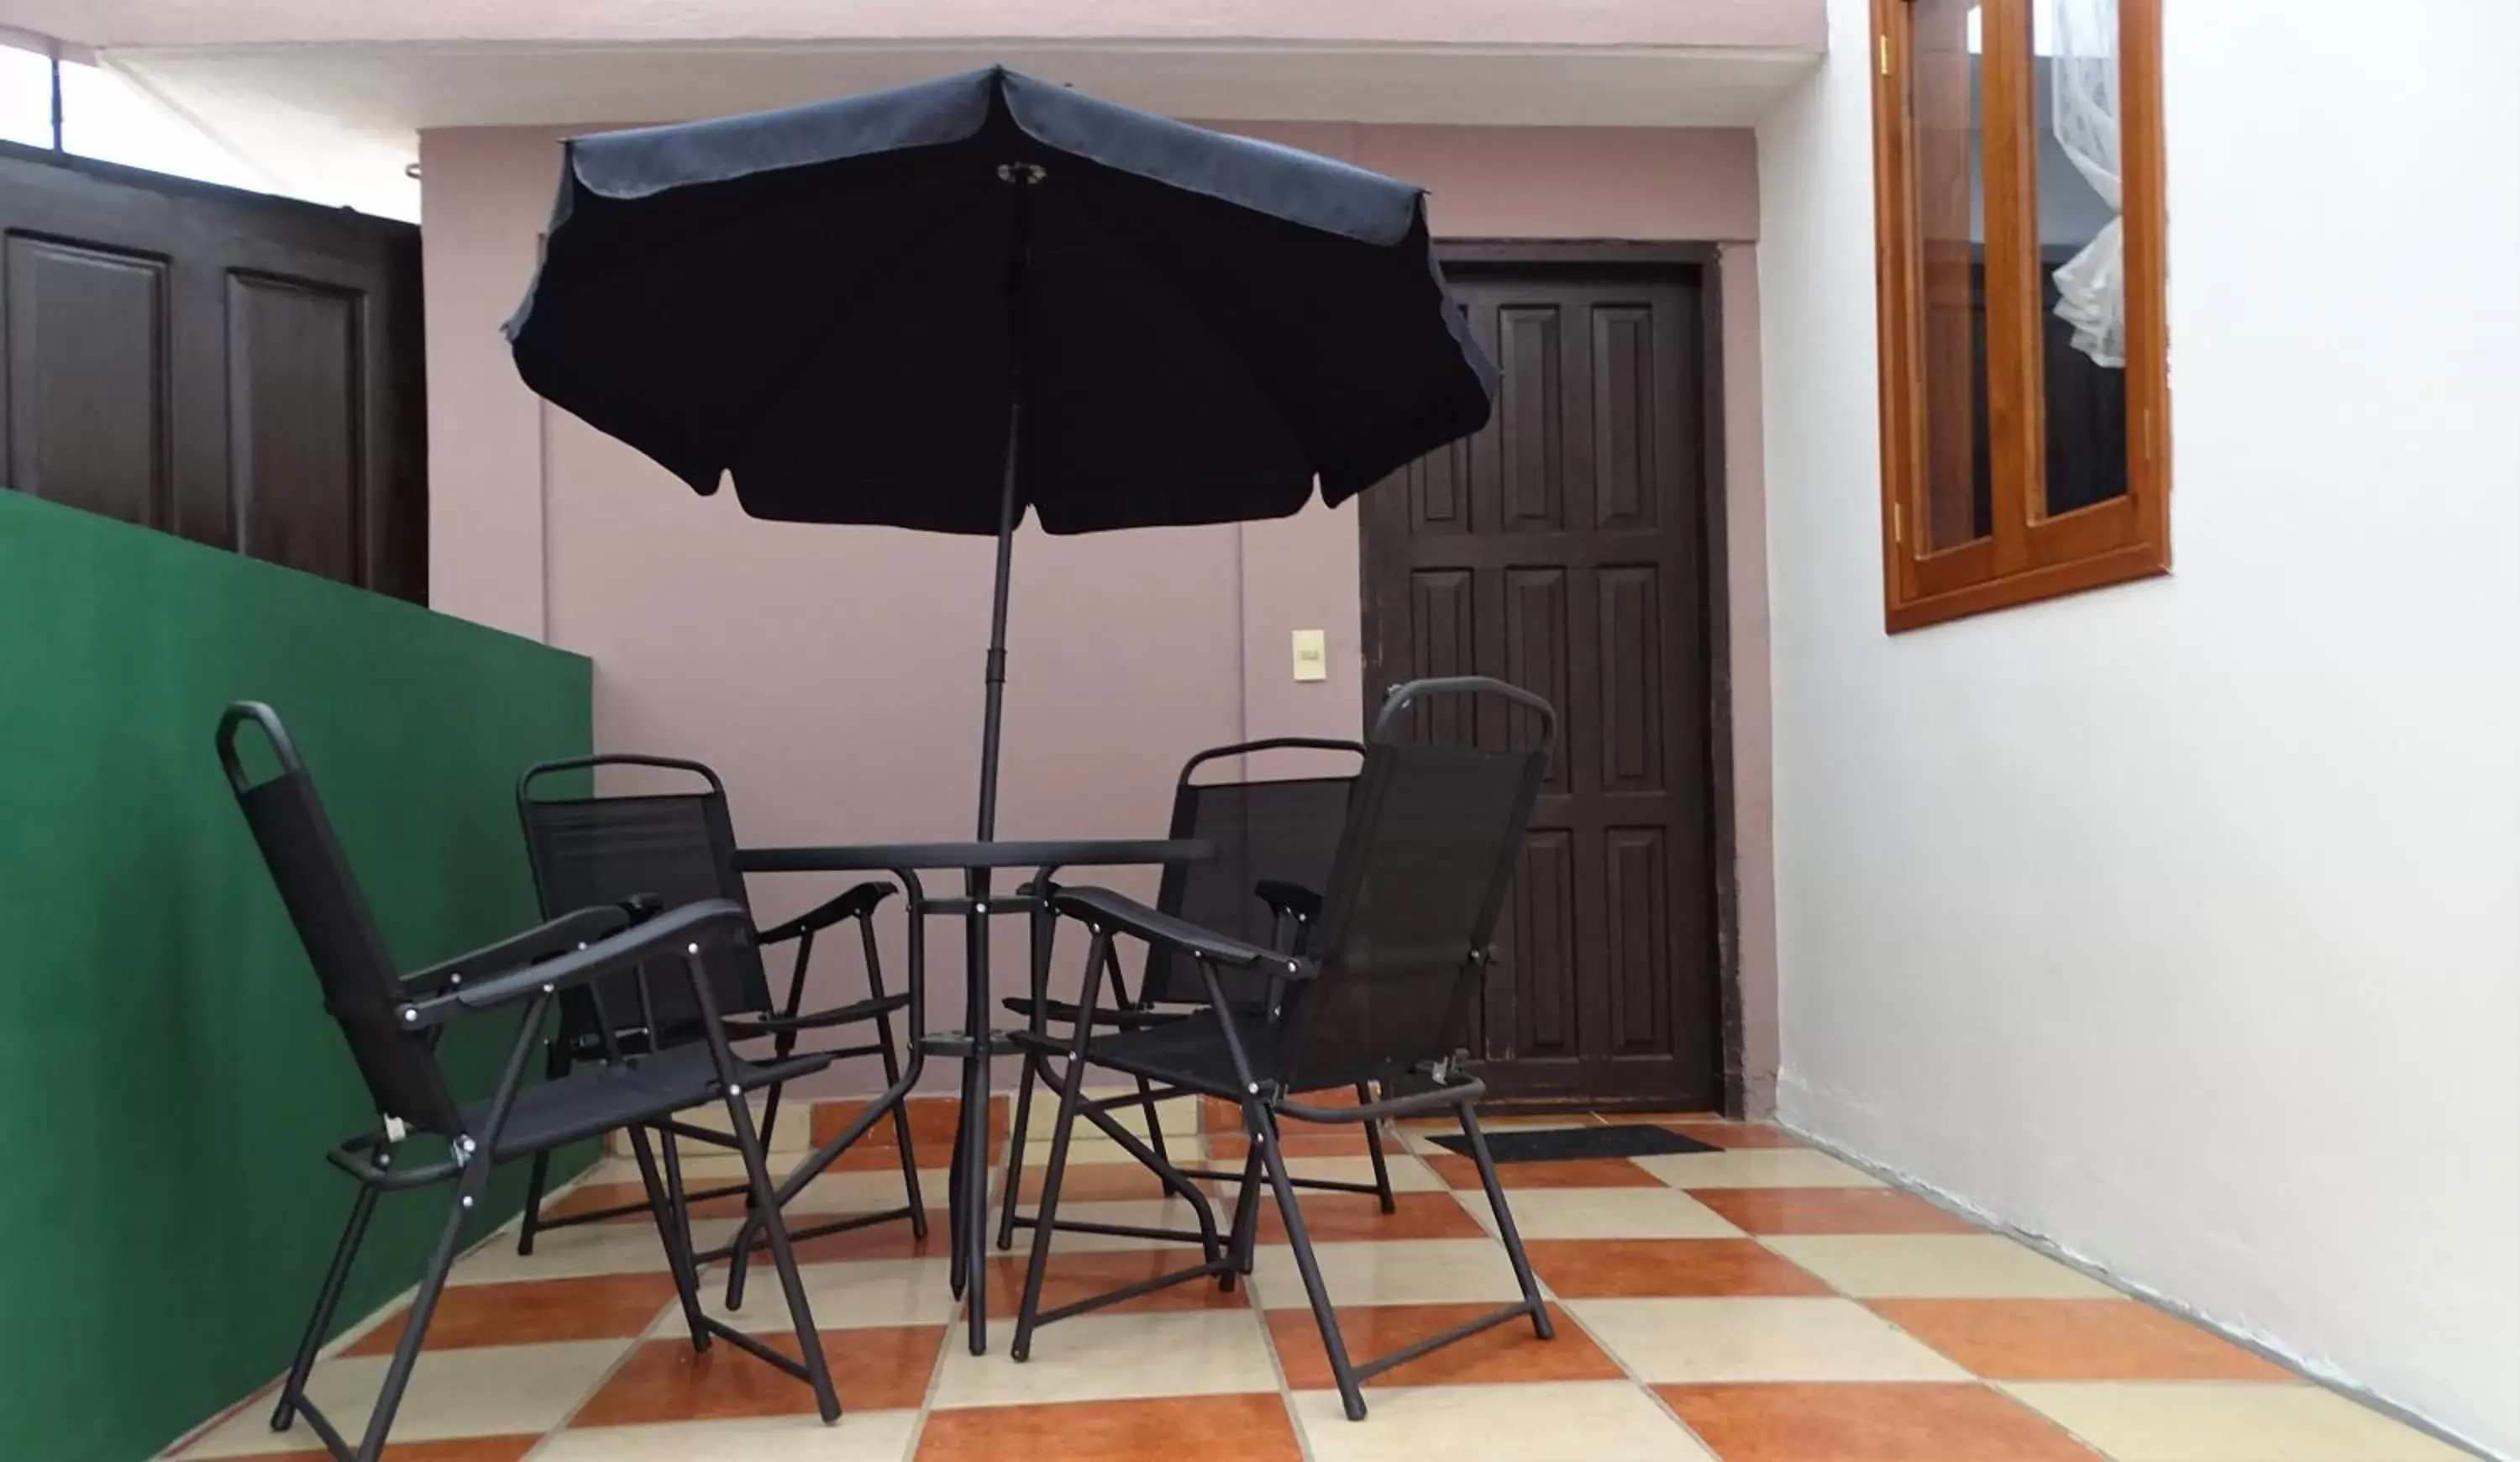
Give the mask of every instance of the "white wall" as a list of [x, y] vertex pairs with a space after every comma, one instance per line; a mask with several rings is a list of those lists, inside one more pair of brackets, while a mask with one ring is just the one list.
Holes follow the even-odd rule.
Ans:
[[2408, 0], [2377, 23], [2362, 3], [2166, 6], [2176, 576], [1898, 637], [1881, 632], [1866, 3], [1830, 0], [1830, 61], [1760, 133], [1784, 1119], [1937, 1187], [2498, 1450], [2520, 1456], [2520, 8], [2505, 0]]

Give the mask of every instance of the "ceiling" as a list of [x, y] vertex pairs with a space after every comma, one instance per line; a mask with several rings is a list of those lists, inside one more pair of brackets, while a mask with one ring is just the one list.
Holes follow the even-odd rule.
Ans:
[[1813, 52], [1742, 48], [1210, 43], [645, 44], [349, 42], [319, 44], [99, 47], [97, 57], [263, 168], [315, 197], [337, 197], [368, 211], [417, 217], [418, 188], [407, 176], [421, 129], [491, 125], [588, 126], [679, 119], [807, 102], [1003, 63], [1149, 111], [1221, 121], [1263, 119], [1511, 125], [1721, 126], [1751, 124], [1817, 61]]

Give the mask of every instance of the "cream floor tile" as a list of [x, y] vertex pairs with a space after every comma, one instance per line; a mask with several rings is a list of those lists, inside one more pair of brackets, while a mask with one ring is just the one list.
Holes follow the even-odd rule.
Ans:
[[[1291, 1177], [1369, 1184], [1374, 1179], [1371, 1159], [1365, 1156], [1343, 1157], [1301, 1157], [1288, 1160]], [[1414, 1156], [1395, 1148], [1386, 1149], [1386, 1164], [1393, 1192], [1444, 1192], [1448, 1186], [1430, 1167]], [[1238, 1183], [1226, 1182], [1213, 1185], [1224, 1189], [1229, 1196], [1238, 1190]], [[1230, 1166], [1238, 1173], [1239, 1165], [1208, 1162], [1207, 1165], [1221, 1170]]]
[[[771, 1149], [774, 1159], [781, 1155], [800, 1156], [811, 1148], [811, 1119], [798, 1117], [806, 1109], [802, 1103], [783, 1099], [779, 1120], [772, 1133]], [[727, 1135], [733, 1131], [724, 1102], [718, 1101], [697, 1106], [676, 1114], [676, 1119], [696, 1128]], [[758, 1136], [766, 1105], [766, 1095], [756, 1092], [747, 1099], [754, 1129]], [[611, 1139], [618, 1151], [627, 1153], [626, 1139], [617, 1136]], [[693, 1144], [687, 1139], [684, 1144], [687, 1151]]]
[[[1490, 1241], [1468, 1239], [1318, 1244], [1315, 1253], [1333, 1306], [1415, 1303], [1509, 1302], [1521, 1297], [1503, 1246]], [[1290, 1246], [1263, 1244], [1255, 1251], [1254, 1292], [1265, 1308], [1301, 1308], [1309, 1303]]]
[[[1508, 1194], [1509, 1209], [1523, 1239], [1671, 1238], [1740, 1238], [1739, 1228], [1680, 1190], [1635, 1187], [1631, 1189], [1516, 1189]], [[1462, 1189], [1455, 1195], [1491, 1234], [1497, 1230], [1493, 1211], [1483, 1191]]]
[[566, 1431], [550, 1438], [532, 1454], [536, 1462], [905, 1462], [917, 1430], [919, 1413], [912, 1410], [880, 1411], [850, 1410], [838, 1424], [828, 1427], [813, 1415]]
[[[1199, 1102], [1193, 1099], [1171, 1099], [1155, 1104], [1155, 1122], [1159, 1124], [1168, 1143], [1187, 1148], [1199, 1136]], [[1027, 1135], [1029, 1139], [1047, 1139], [1057, 1113], [1056, 1094], [1046, 1100], [1037, 1090]], [[1142, 1139], [1148, 1135], [1149, 1125], [1145, 1107], [1115, 1109], [1107, 1115]], [[1092, 1101], [1135, 1093], [1132, 1087], [1088, 1087], [1087, 1095]], [[1084, 1117], [1078, 1119], [1080, 1134], [1087, 1129]]]
[[2114, 1299], [2117, 1292], [2008, 1238], [1987, 1235], [1776, 1236], [1762, 1240], [1769, 1248], [1854, 1298], [2021, 1299]]
[[[1287, 1162], [1287, 1175], [1333, 1182], [1373, 1182], [1373, 1159], [1360, 1155], [1353, 1157], [1291, 1157]], [[1383, 1165], [1391, 1174], [1391, 1192], [1445, 1192], [1448, 1184], [1422, 1161], [1396, 1142], [1383, 1149]], [[1184, 1167], [1205, 1167], [1219, 1172], [1242, 1173], [1242, 1160], [1219, 1160], [1215, 1157], [1173, 1157]], [[1240, 1182], [1219, 1180], [1209, 1183], [1209, 1191], [1221, 1187], [1231, 1199]], [[1259, 1185], [1268, 1191], [1268, 1176]]]
[[[714, 1185], [739, 1180], [745, 1175], [741, 1156], [727, 1150], [686, 1141], [681, 1144], [680, 1166], [687, 1183]], [[589, 1175], [591, 1180], [638, 1183], [640, 1176], [635, 1160], [625, 1156], [610, 1156], [601, 1160]], [[774, 1179], [784, 1178], [800, 1164], [806, 1153], [801, 1150], [773, 1152], [768, 1165]]]
[[2000, 1388], [2061, 1425], [2116, 1462], [2473, 1462], [2469, 1455], [2336, 1394], [2314, 1386], [2209, 1383], [2023, 1383]]
[[[633, 1344], [627, 1339], [426, 1352], [415, 1369], [390, 1434], [395, 1442], [539, 1433], [561, 1424]], [[309, 1397], [353, 1442], [362, 1434], [391, 1357], [377, 1355], [320, 1361], [308, 1385]], [[320, 1445], [301, 1419], [284, 1439], [267, 1431], [272, 1401], [259, 1398], [181, 1454], [187, 1461]]]
[[608, 1154], [597, 1161], [584, 1175], [584, 1181], [606, 1183], [613, 1182], [634, 1183], [641, 1180], [636, 1163], [627, 1157]]
[[1826, 1383], [1968, 1381], [1970, 1373], [1852, 1301], [1832, 1299], [1621, 1299], [1567, 1302], [1567, 1309], [1641, 1379], [1651, 1384], [1786, 1382]]
[[[1081, 1125], [1070, 1143], [1067, 1160], [1069, 1164], [1137, 1163], [1137, 1159], [1118, 1144]], [[1025, 1166], [1048, 1168], [1054, 1145], [1050, 1126], [1046, 1122], [1038, 1125], [1025, 1147]], [[997, 1164], [999, 1178], [1003, 1177], [1003, 1149]], [[1187, 1155], [1189, 1146], [1185, 1143], [1183, 1156]]]
[[[1507, 1131], [1556, 1130], [1591, 1125], [1554, 1118], [1508, 1119], [1481, 1118], [1482, 1132], [1490, 1135]], [[1420, 1155], [1458, 1156], [1450, 1149], [1433, 1140], [1439, 1136], [1458, 1138], [1461, 1134], [1458, 1126], [1449, 1123], [1439, 1128], [1402, 1128], [1408, 1150]]]
[[1826, 1154], [1807, 1149], [1746, 1149], [1712, 1153], [1648, 1156], [1631, 1160], [1676, 1188], [1751, 1188], [1885, 1187], [1880, 1180]]
[[[1386, 1166], [1393, 1191], [1441, 1191], [1450, 1186], [1431, 1166], [1394, 1142], [1386, 1146]], [[1291, 1158], [1289, 1174], [1369, 1182], [1373, 1179], [1371, 1158]]]
[[[669, 1267], [662, 1243], [652, 1223], [625, 1222], [589, 1224], [538, 1232], [532, 1256], [518, 1256], [513, 1230], [504, 1230], [459, 1262], [449, 1278], [452, 1284], [471, 1284], [633, 1272], [662, 1272]], [[732, 1241], [739, 1219], [705, 1219], [691, 1225], [696, 1248], [703, 1250]]]
[[[1197, 1231], [1197, 1220], [1192, 1205], [1183, 1199], [1165, 1198], [1070, 1203], [1062, 1201], [1057, 1210], [1059, 1221], [1171, 1228], [1189, 1233]], [[1195, 1242], [1060, 1231], [1056, 1236], [1053, 1254], [1094, 1253], [1177, 1247], [1184, 1251], [1186, 1263], [1195, 1249]], [[1211, 1208], [1221, 1239], [1231, 1226], [1231, 1204]], [[1030, 1229], [1018, 1229], [1015, 1252], [1028, 1254]], [[1024, 1204], [1022, 1212], [1036, 1212], [1035, 1205]]]
[[[932, 1258], [858, 1260], [803, 1264], [798, 1267], [815, 1325], [822, 1330], [940, 1324], [952, 1318], [958, 1306], [949, 1288], [950, 1259]], [[700, 1295], [704, 1313], [749, 1333], [788, 1333], [793, 1330], [775, 1268], [759, 1257], [750, 1269], [742, 1310], [730, 1312], [724, 1307], [726, 1269], [721, 1265], [702, 1271]], [[652, 1336], [680, 1336], [687, 1333], [680, 1304], [670, 1302], [648, 1332]]]
[[1645, 1462], [1716, 1462], [1715, 1454], [1703, 1447], [1643, 1390], [1625, 1381], [1376, 1390], [1368, 1394], [1369, 1415], [1363, 1422], [1346, 1421], [1335, 1390], [1295, 1393], [1294, 1406], [1312, 1462], [1560, 1462], [1572, 1458], [1631, 1459]]
[[[898, 1167], [881, 1170], [857, 1170], [826, 1173], [811, 1180], [799, 1194], [788, 1203], [787, 1211], [793, 1216], [814, 1213], [830, 1214], [882, 1211], [900, 1207], [906, 1202], [904, 1183]], [[940, 1167], [919, 1171], [923, 1197], [932, 1210], [942, 1204], [948, 1170]]]
[[1080, 1316], [1044, 1327], [1033, 1335], [1030, 1359], [1020, 1363], [1011, 1359], [1012, 1326], [1004, 1327], [987, 1355], [972, 1357], [964, 1345], [948, 1343], [932, 1404], [942, 1408], [1275, 1391], [1277, 1383], [1260, 1316], [1248, 1309], [1226, 1310]]
[[[269, 1391], [259, 1393], [239, 1412], [205, 1433], [190, 1446], [167, 1454], [180, 1462], [262, 1454], [301, 1454], [322, 1459], [327, 1456], [322, 1443], [302, 1420], [296, 1421], [288, 1433], [275, 1434], [268, 1431], [268, 1421], [277, 1396]], [[347, 1438], [354, 1447], [360, 1439], [354, 1432]]]
[[[1478, 1119], [1482, 1130], [1487, 1132], [1549, 1129], [1599, 1125], [1598, 1121], [1589, 1114], [1542, 1114], [1502, 1117], [1483, 1115]], [[1459, 1134], [1460, 1128], [1457, 1119], [1448, 1113], [1427, 1118], [1404, 1119], [1402, 1129], [1418, 1135]]]

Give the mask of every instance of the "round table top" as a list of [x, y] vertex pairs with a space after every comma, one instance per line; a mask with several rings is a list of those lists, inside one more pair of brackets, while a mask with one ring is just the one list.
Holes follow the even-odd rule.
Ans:
[[1111, 867], [1211, 861], [1217, 854], [1212, 842], [1196, 839], [1119, 840], [1114, 839], [1005, 840], [929, 843], [767, 846], [741, 849], [736, 856], [740, 870], [749, 873]]

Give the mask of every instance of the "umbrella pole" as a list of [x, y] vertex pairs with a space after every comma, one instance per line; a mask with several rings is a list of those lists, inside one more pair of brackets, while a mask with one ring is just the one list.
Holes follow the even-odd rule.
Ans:
[[[966, 1047], [957, 1138], [949, 1189], [952, 1265], [957, 1291], [966, 1301], [968, 1350], [975, 1356], [985, 1351], [987, 1263], [985, 1257], [988, 1182], [992, 1166], [987, 1121], [994, 1038], [987, 1013], [991, 985], [988, 941], [989, 871], [976, 867], [966, 872], [966, 892], [970, 904], [966, 931]], [[1014, 187], [1013, 229], [1006, 284], [1010, 316], [1011, 387], [989, 644], [986, 659], [977, 838], [983, 844], [995, 840], [1012, 557], [1019, 508], [1018, 479], [1025, 410], [1024, 291], [1029, 238], [1029, 187], [1044, 176], [1041, 167], [1009, 163], [1000, 166], [999, 177]]]
[[[998, 167], [999, 178], [1012, 188], [1012, 233], [1005, 283], [1010, 333], [1010, 400], [998, 533], [990, 641], [986, 660], [983, 738], [976, 837], [981, 843], [995, 840], [1008, 613], [1013, 537], [1019, 515], [1018, 477], [1027, 391], [1025, 373], [1025, 299], [1029, 257], [1030, 189], [1046, 175], [1039, 165], [1009, 162]], [[985, 896], [987, 884], [984, 872], [968, 891], [975, 897]]]
[[990, 641], [986, 657], [984, 717], [976, 838], [984, 842], [993, 840], [996, 815], [1012, 560], [1018, 500], [1017, 476], [1024, 410], [1021, 390], [1012, 394], [1009, 418], [1000, 521], [998, 533]]

